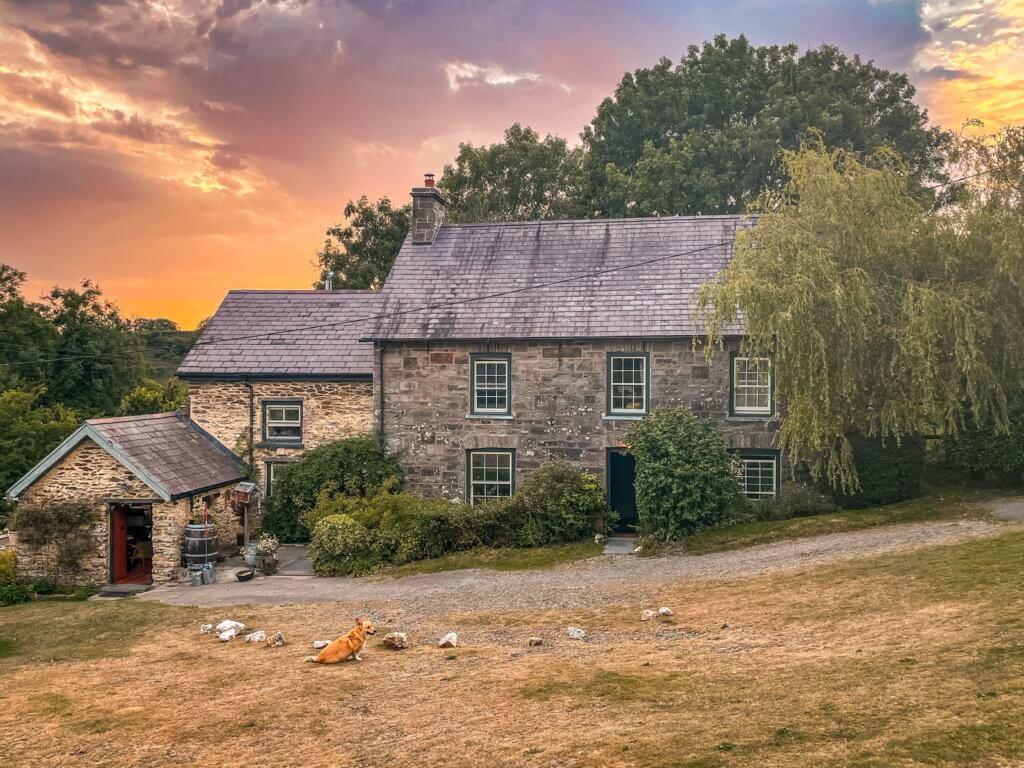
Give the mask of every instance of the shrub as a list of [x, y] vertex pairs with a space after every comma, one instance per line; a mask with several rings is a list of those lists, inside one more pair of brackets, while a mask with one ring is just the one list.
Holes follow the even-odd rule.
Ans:
[[15, 552], [11, 549], [6, 550], [0, 550], [0, 584], [8, 583], [17, 580], [17, 565]]
[[28, 602], [35, 599], [35, 595], [29, 586], [17, 581], [0, 583], [0, 607], [12, 605], [20, 603]]
[[33, 592], [38, 595], [51, 595], [57, 592], [58, 587], [54, 580], [48, 577], [41, 577], [32, 581], [30, 587]]
[[919, 436], [904, 436], [899, 443], [893, 438], [868, 437], [860, 435], [851, 438], [854, 463], [860, 484], [860, 490], [849, 495], [837, 489], [830, 489], [838, 505], [848, 509], [855, 509], [885, 505], [917, 497], [921, 494], [921, 484], [925, 467], [925, 450], [924, 439]]
[[670, 541], [706, 528], [717, 527], [730, 521], [741, 500], [735, 460], [728, 450], [722, 436], [709, 421], [698, 419], [685, 408], [674, 407], [660, 410], [646, 417], [628, 430], [624, 439], [636, 461], [635, 485], [640, 534], [657, 540]]
[[374, 566], [370, 545], [370, 537], [365, 527], [346, 514], [327, 516], [318, 522], [313, 533], [310, 549], [310, 557], [318, 574], [324, 576], [337, 576], [364, 572]]
[[1011, 399], [1009, 406], [1009, 428], [1007, 432], [997, 432], [993, 423], [979, 424], [969, 417], [963, 430], [942, 440], [946, 463], [953, 468], [964, 469], [978, 475], [993, 472], [1003, 482], [1010, 485], [1017, 485], [1024, 481], [1024, 395], [1017, 395]]
[[357, 574], [368, 572], [384, 564], [400, 564], [480, 547], [528, 547], [576, 541], [613, 525], [615, 515], [607, 508], [598, 479], [562, 461], [540, 468], [522, 486], [514, 497], [473, 507], [463, 503], [422, 498], [413, 494], [393, 492], [393, 484], [386, 484], [373, 496], [351, 497], [321, 493], [314, 508], [303, 518], [314, 530], [311, 554], [315, 569], [321, 575]]
[[86, 501], [65, 501], [60, 502], [20, 502], [16, 507], [10, 527], [17, 532], [19, 542], [27, 547], [38, 548], [52, 546], [55, 554], [53, 578], [58, 581], [62, 575], [73, 579], [81, 569], [83, 559], [97, 550], [92, 527], [100, 519], [96, 506]]
[[810, 486], [784, 483], [776, 497], [748, 502], [748, 513], [752, 519], [761, 521], [790, 519], [797, 517], [805, 517], [834, 512], [838, 509], [833, 499]]
[[401, 468], [396, 457], [388, 455], [375, 436], [363, 436], [325, 444], [304, 455], [300, 460], [278, 470], [274, 493], [267, 501], [262, 523], [263, 530], [274, 535], [282, 542], [308, 541], [311, 530], [303, 522], [305, 515], [316, 505], [319, 495], [323, 492], [357, 497], [371, 495], [390, 478], [401, 478]]

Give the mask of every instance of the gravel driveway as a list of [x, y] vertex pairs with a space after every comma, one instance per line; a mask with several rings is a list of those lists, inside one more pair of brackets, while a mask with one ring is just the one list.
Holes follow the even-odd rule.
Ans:
[[180, 585], [161, 586], [134, 598], [187, 606], [278, 605], [341, 602], [411, 614], [426, 615], [464, 610], [571, 609], [620, 602], [642, 602], [667, 584], [690, 580], [718, 580], [745, 577], [870, 555], [993, 536], [1017, 526], [980, 520], [932, 522], [893, 526], [793, 540], [706, 555], [639, 558], [632, 556], [600, 556], [548, 570], [501, 572], [474, 569], [400, 578], [319, 578], [304, 576], [279, 576], [246, 582], [224, 581], [202, 588]]

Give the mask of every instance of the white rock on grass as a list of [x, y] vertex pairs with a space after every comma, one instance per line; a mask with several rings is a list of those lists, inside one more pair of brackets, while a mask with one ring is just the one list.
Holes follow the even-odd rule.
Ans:
[[218, 639], [222, 642], [227, 642], [233, 639], [237, 635], [237, 631], [233, 626], [223, 631], [218, 634]]
[[402, 632], [390, 632], [383, 637], [381, 644], [383, 648], [391, 650], [402, 650], [408, 648], [408, 638], [406, 633]]
[[642, 611], [641, 617], [641, 621], [648, 621], [652, 619], [659, 614], [653, 610], [646, 609]]
[[267, 636], [265, 631], [256, 631], [246, 635], [244, 639], [246, 643], [261, 643], [266, 641]]
[[244, 624], [230, 619], [225, 619], [214, 628], [217, 633], [222, 633], [233, 628], [236, 634], [244, 630], [245, 626]]
[[200, 634], [212, 634], [214, 628], [214, 624], [204, 624], [200, 626], [199, 631]]
[[456, 648], [458, 643], [458, 636], [456, 632], [449, 632], [439, 639], [438, 647], [445, 648]]
[[674, 612], [671, 608], [667, 607], [660, 607], [658, 610], [658, 614], [661, 616], [672, 616]]
[[312, 644], [312, 648], [319, 650], [324, 648], [329, 645], [331, 641], [327, 640], [315, 640]]
[[567, 631], [568, 637], [575, 640], [583, 640], [587, 638], [587, 633], [583, 629], [576, 627], [570, 626]]

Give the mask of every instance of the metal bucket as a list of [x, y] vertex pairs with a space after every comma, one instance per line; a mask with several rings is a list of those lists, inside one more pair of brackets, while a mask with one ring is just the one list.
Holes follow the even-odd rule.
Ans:
[[205, 585], [211, 584], [215, 582], [215, 574], [214, 565], [207, 563], [202, 566], [201, 573], [201, 583]]
[[202, 570], [194, 569], [189, 568], [189, 574], [191, 586], [203, 586], [203, 574]]

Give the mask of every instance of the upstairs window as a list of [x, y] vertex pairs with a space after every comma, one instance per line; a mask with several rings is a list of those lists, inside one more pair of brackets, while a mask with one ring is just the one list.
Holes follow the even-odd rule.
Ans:
[[510, 370], [511, 356], [507, 354], [472, 354], [471, 359], [471, 406], [470, 411], [472, 415], [485, 415], [504, 416], [511, 415], [511, 379]]
[[471, 504], [483, 503], [490, 500], [512, 496], [514, 489], [515, 458], [513, 450], [486, 449], [468, 451], [467, 466], [468, 481], [467, 495]]
[[607, 415], [642, 415], [647, 412], [649, 395], [648, 384], [648, 358], [647, 354], [627, 353], [609, 353], [607, 363]]
[[735, 356], [732, 359], [731, 382], [731, 412], [736, 415], [757, 415], [766, 416], [773, 414], [773, 374], [771, 360], [767, 358], [755, 358]]
[[778, 484], [778, 457], [777, 453], [749, 454], [740, 453], [741, 468], [740, 483], [742, 493], [747, 497], [755, 500], [772, 497], [776, 495]]
[[263, 402], [263, 420], [264, 424], [263, 437], [265, 442], [285, 442], [296, 443], [301, 441], [302, 435], [302, 401], [289, 401], [287, 402]]

